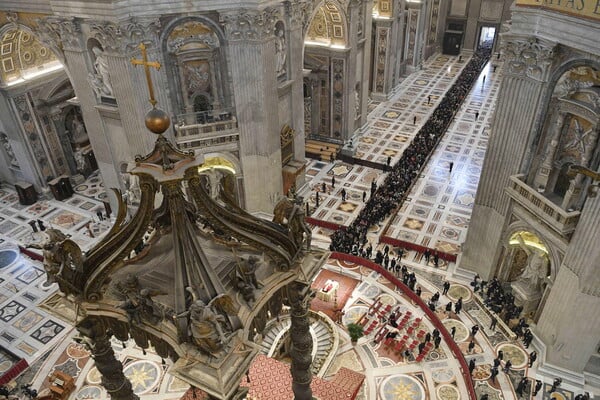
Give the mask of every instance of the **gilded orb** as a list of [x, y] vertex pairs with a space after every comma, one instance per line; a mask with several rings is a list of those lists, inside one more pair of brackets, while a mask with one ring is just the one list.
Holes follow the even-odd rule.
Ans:
[[159, 109], [154, 108], [148, 112], [145, 117], [145, 124], [148, 129], [152, 132], [156, 134], [161, 134], [167, 130], [170, 124], [170, 119], [168, 115], [164, 111]]

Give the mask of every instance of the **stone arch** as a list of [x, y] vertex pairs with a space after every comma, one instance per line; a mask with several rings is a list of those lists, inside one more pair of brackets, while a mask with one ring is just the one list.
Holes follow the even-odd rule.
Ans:
[[347, 108], [354, 93], [354, 88], [346, 87], [352, 78], [348, 76], [348, 65], [355, 61], [349, 59], [349, 52], [345, 51], [349, 45], [348, 28], [346, 9], [336, 0], [322, 0], [313, 8], [304, 38], [303, 55], [303, 66], [306, 71], [311, 71], [305, 75], [304, 80], [313, 96], [304, 99], [305, 137], [338, 143], [343, 143], [347, 138], [350, 132]]
[[552, 96], [559, 80], [566, 72], [575, 67], [582, 66], [588, 66], [600, 70], [600, 61], [584, 58], [584, 55], [578, 55], [558, 66], [551, 72], [547, 87], [540, 103], [540, 109], [543, 110], [540, 114], [539, 119], [535, 127], [536, 130], [534, 139], [531, 146], [536, 147], [543, 143], [545, 123], [550, 116], [552, 103]]
[[[201, 16], [191, 16], [175, 19], [168, 24], [161, 34], [160, 39], [160, 44], [164, 57], [167, 76], [173, 108], [177, 114], [194, 114], [194, 99], [199, 96], [203, 96], [210, 100], [211, 104], [204, 119], [211, 119], [210, 111], [221, 112], [225, 109], [233, 108], [233, 100], [227, 77], [228, 73], [226, 55], [224, 51], [225, 38], [221, 27], [211, 19]], [[185, 123], [195, 123], [199, 122], [190, 120]]]
[[[0, 45], [3, 49], [2, 59], [0, 65], [0, 86], [7, 86], [34, 79], [46, 73], [62, 69], [64, 69], [64, 67], [54, 50], [44, 45], [33, 30], [29, 27], [25, 25], [17, 23], [9, 23], [0, 27]], [[41, 66], [44, 71], [39, 71]]]
[[[552, 73], [545, 100], [545, 109], [531, 150], [533, 157], [528, 172], [528, 183], [547, 195], [559, 195], [563, 209], [576, 208], [584, 202], [586, 191], [580, 189], [585, 185], [581, 176], [566, 182], [563, 166], [569, 163], [581, 164], [589, 168], [597, 168], [599, 161], [597, 153], [600, 119], [600, 64], [592, 60], [577, 58], [563, 64]], [[565, 185], [569, 186], [567, 191], [563, 189]]]
[[548, 278], [552, 281], [554, 281], [558, 271], [561, 261], [560, 255], [554, 246], [551, 245], [551, 241], [540, 231], [532, 226], [522, 221], [518, 221], [510, 225], [503, 236], [502, 245], [505, 249], [504, 254], [504, 260], [501, 260], [501, 269], [498, 274], [508, 280], [510, 277], [511, 270], [514, 266], [512, 262], [516, 252], [513, 250], [517, 250], [521, 251], [516, 243], [510, 243], [519, 232], [526, 232], [536, 237], [546, 250], [548, 256], [549, 264], [548, 268], [549, 272]]

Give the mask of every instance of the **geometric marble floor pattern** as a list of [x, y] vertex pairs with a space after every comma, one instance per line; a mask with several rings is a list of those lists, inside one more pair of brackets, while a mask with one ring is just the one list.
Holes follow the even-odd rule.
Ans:
[[[371, 228], [372, 243], [376, 244], [381, 234], [448, 253], [457, 254], [465, 238], [487, 145], [489, 126], [502, 76], [501, 71], [502, 61], [494, 60], [487, 64], [421, 173], [403, 205], [393, 217], [392, 221], [387, 220]], [[466, 57], [460, 61], [457, 57], [435, 55], [426, 62], [423, 69], [405, 78], [400, 91], [390, 100], [378, 103], [369, 114], [368, 127], [356, 141], [355, 157], [385, 164], [389, 155], [394, 164], [425, 122], [468, 61]], [[371, 181], [383, 182], [386, 173], [376, 169], [343, 163], [338, 161], [334, 164], [311, 160], [307, 166], [308, 198], [313, 210], [311, 217], [348, 226], [353, 221], [363, 207], [363, 193], [369, 194]], [[348, 198], [342, 203], [340, 191], [344, 188]], [[411, 254], [414, 262], [422, 262], [419, 254]], [[316, 208], [316, 194], [319, 190], [319, 207]], [[335, 189], [331, 185], [332, 175], [336, 181]], [[453, 166], [452, 175], [448, 172], [451, 161]], [[492, 65], [497, 65], [494, 73]]]
[[[443, 340], [438, 349], [433, 349], [422, 362], [415, 362], [415, 352], [407, 359], [391, 351], [382, 342], [374, 343], [375, 328], [371, 334], [360, 339], [356, 345], [350, 344], [346, 331], [342, 327], [351, 322], [355, 322], [368, 311], [369, 307], [377, 300], [406, 315], [408, 310], [413, 316], [423, 318], [419, 328], [431, 333], [434, 327], [414, 304], [388, 281], [375, 272], [352, 263], [330, 259], [325, 267], [329, 278], [332, 272], [353, 277], [361, 282], [354, 290], [351, 296], [345, 304], [339, 304], [345, 311], [341, 325], [337, 325], [340, 335], [340, 344], [335, 360], [326, 372], [325, 377], [333, 376], [341, 366], [351, 367], [365, 375], [365, 383], [357, 399], [389, 400], [396, 399], [416, 400], [427, 399], [468, 399], [459, 364], [451, 355], [451, 351]], [[468, 349], [471, 327], [476, 323], [482, 323], [473, 317], [480, 307], [468, 287], [458, 284], [470, 294], [464, 297], [464, 311], [459, 315], [438, 310], [437, 314], [447, 328], [456, 327], [455, 341], [467, 359], [475, 358], [479, 369], [474, 375], [477, 393], [489, 392], [495, 394], [489, 398], [504, 399], [515, 398], [508, 377], [503, 374], [497, 378], [497, 388], [490, 384], [489, 369], [498, 349], [505, 349], [506, 359], [511, 358], [516, 372], [522, 374], [526, 371], [525, 352], [519, 343], [512, 343], [502, 332], [487, 332], [482, 329], [474, 339], [476, 345], [471, 353]], [[428, 280], [419, 276], [418, 284], [422, 289], [421, 297], [426, 300], [436, 292], [441, 292], [441, 280]], [[439, 303], [443, 305], [454, 298], [442, 295]]]

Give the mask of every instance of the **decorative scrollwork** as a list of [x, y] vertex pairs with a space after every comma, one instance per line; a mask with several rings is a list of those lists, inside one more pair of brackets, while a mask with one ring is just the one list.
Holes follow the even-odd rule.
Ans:
[[522, 38], [518, 37], [512, 38], [508, 37], [504, 42], [502, 48], [508, 62], [508, 72], [513, 74], [520, 75], [525, 74], [529, 77], [538, 80], [546, 80], [549, 74], [550, 66], [555, 55], [556, 43], [545, 43], [534, 37]]
[[90, 28], [91, 36], [97, 40], [102, 44], [104, 51], [121, 54], [133, 51], [141, 42], [149, 47], [154, 46], [158, 43], [158, 33], [161, 26], [159, 20], [155, 19], [145, 21], [141, 21], [136, 18], [131, 18], [118, 24], [104, 21], [90, 24]]
[[225, 27], [226, 36], [229, 41], [252, 40], [261, 40], [274, 35], [275, 24], [280, 17], [280, 13], [277, 9], [269, 7], [261, 11], [249, 10], [244, 10], [233, 13], [229, 13], [221, 15], [221, 21]]

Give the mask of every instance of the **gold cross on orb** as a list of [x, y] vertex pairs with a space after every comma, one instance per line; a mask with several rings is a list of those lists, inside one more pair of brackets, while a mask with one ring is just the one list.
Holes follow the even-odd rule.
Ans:
[[133, 58], [131, 59], [131, 63], [135, 66], [140, 65], [144, 66], [147, 83], [149, 90], [150, 102], [153, 107], [155, 106], [157, 102], [154, 97], [153, 83], [152, 82], [150, 72], [150, 67], [155, 67], [158, 71], [162, 65], [156, 61], [148, 61], [147, 56], [146, 46], [142, 42], [139, 46], [142, 55], [142, 59], [140, 60]]

